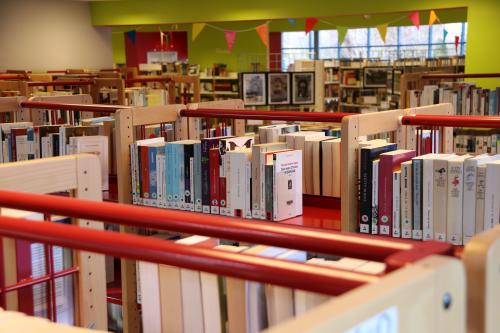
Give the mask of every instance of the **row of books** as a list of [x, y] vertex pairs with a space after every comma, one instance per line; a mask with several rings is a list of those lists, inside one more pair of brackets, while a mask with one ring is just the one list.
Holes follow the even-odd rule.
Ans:
[[398, 150], [396, 144], [384, 142], [383, 140], [374, 140], [361, 143], [359, 158], [360, 162], [360, 215], [359, 223], [361, 232], [401, 238], [410, 238], [420, 240], [438, 240], [460, 245], [467, 243], [476, 233], [492, 228], [500, 222], [500, 155], [483, 154], [478, 156], [449, 154], [429, 154], [417, 156], [414, 150]]
[[496, 116], [500, 114], [500, 107], [498, 102], [498, 98], [500, 91], [500, 87], [491, 90], [478, 87], [473, 82], [443, 82], [438, 85], [425, 85], [422, 90], [408, 90], [409, 107], [413, 107], [443, 103], [452, 103], [455, 115]]
[[4, 163], [58, 156], [80, 153], [93, 153], [98, 155], [101, 163], [101, 173], [103, 190], [109, 190], [108, 178], [110, 161], [110, 148], [109, 141], [110, 133], [106, 131], [106, 127], [97, 125], [82, 126], [62, 125], [43, 125], [35, 126], [30, 122], [18, 122], [16, 123], [6, 123], [0, 124], [0, 162]]
[[125, 99], [126, 105], [139, 106], [147, 106], [168, 105], [168, 91], [164, 89], [155, 89], [147, 87], [134, 87], [130, 88], [125, 88]]
[[493, 154], [500, 153], [500, 132], [497, 130], [484, 130], [476, 129], [472, 130], [464, 129], [456, 129], [454, 135], [454, 152], [459, 153], [473, 153], [477, 154], [488, 153]]
[[201, 212], [229, 216], [275, 220], [281, 220], [302, 214], [302, 151], [287, 149], [286, 143], [277, 143], [253, 145], [254, 137], [233, 137], [226, 136], [195, 140], [185, 140], [166, 143], [163, 137], [136, 141], [131, 147], [132, 195], [134, 204]]
[[[138, 262], [137, 267], [142, 308], [143, 324], [143, 332], [200, 332], [209, 333], [232, 332], [252, 333], [258, 332], [301, 314], [329, 300], [331, 296], [233, 278], [223, 278], [213, 274], [174, 267], [143, 262]], [[313, 269], [317, 266], [369, 274], [379, 274], [385, 272], [385, 264], [349, 258], [312, 258], [306, 252], [259, 245], [253, 246], [245, 244], [220, 244], [217, 240], [200, 236], [191, 236], [175, 241], [179, 244], [194, 245], [235, 253], [239, 253], [307, 264]]]

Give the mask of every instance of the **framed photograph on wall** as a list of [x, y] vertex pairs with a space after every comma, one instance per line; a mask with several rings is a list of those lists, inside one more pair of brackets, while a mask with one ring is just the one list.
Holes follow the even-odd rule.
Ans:
[[364, 87], [370, 88], [387, 87], [388, 83], [388, 74], [392, 71], [392, 67], [364, 67], [363, 70], [363, 79]]
[[266, 105], [267, 98], [266, 81], [266, 73], [242, 73], [241, 76], [242, 98], [245, 105], [252, 106]]
[[297, 104], [301, 105], [308, 104], [314, 104], [315, 94], [315, 89], [314, 85], [315, 83], [314, 76], [314, 72], [293, 72], [292, 75], [292, 104]]
[[290, 97], [290, 73], [268, 73], [267, 79], [268, 97], [268, 104], [270, 105], [291, 104]]

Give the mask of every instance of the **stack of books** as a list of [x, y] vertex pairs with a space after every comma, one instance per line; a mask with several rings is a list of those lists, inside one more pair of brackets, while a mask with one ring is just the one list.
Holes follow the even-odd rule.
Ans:
[[499, 223], [500, 205], [500, 155], [487, 155], [426, 154], [419, 156], [412, 150], [398, 150], [395, 144], [375, 140], [366, 142], [361, 145], [359, 154], [360, 200], [359, 228], [360, 232], [403, 238], [422, 240], [437, 240], [459, 245], [465, 244], [477, 233], [492, 228]]

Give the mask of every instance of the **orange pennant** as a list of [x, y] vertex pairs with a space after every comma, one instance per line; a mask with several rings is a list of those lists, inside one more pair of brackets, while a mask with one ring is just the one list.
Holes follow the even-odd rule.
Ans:
[[268, 47], [268, 27], [267, 23], [256, 27], [256, 31], [258, 34], [263, 44], [267, 47]]

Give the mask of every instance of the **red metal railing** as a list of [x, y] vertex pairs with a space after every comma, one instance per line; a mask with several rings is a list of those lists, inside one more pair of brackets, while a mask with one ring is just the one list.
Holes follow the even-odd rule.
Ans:
[[438, 115], [411, 115], [409, 116], [403, 116], [400, 122], [404, 125], [414, 126], [457, 127], [491, 128], [500, 128], [500, 116], [480, 116]]
[[64, 86], [68, 85], [73, 86], [81, 86], [92, 85], [96, 82], [92, 80], [83, 79], [81, 80], [61, 80], [42, 82], [44, 81], [34, 81], [28, 82], [28, 86], [32, 87], [37, 86], [41, 87], [44, 86], [44, 87], [51, 86]]
[[249, 221], [233, 218], [170, 210], [163, 210], [152, 208], [104, 202], [99, 202], [54, 196], [23, 193], [0, 190], [0, 206], [10, 208], [46, 213], [50, 213], [79, 218], [132, 226], [173, 231], [239, 241], [297, 249], [335, 255], [346, 256], [384, 262], [387, 264], [388, 271], [398, 268], [432, 254], [452, 254], [453, 250], [451, 245], [440, 242], [419, 242], [399, 240], [320, 230], [290, 225], [286, 225], [256, 221]]
[[20, 102], [20, 106], [24, 108], [40, 109], [63, 110], [79, 111], [99, 113], [113, 113], [120, 109], [126, 109], [131, 107], [119, 105], [110, 105], [88, 104], [81, 104], [59, 103], [42, 102], [32, 101]]
[[130, 85], [134, 83], [146, 83], [150, 82], [167, 83], [172, 80], [170, 79], [172, 78], [156, 76], [152, 76], [150, 77], [141, 77], [137, 78], [125, 79], [125, 83], [128, 85]]
[[0, 74], [0, 80], [27, 80], [29, 79], [27, 75], [23, 74]]
[[353, 115], [353, 113], [335, 113], [313, 112], [289, 111], [284, 111], [268, 110], [264, 111], [240, 109], [210, 109], [201, 108], [194, 110], [180, 110], [180, 116], [185, 117], [200, 117], [207, 118], [214, 117], [226, 119], [239, 119], [262, 120], [300, 121], [319, 122], [341, 122], [343, 117]]

